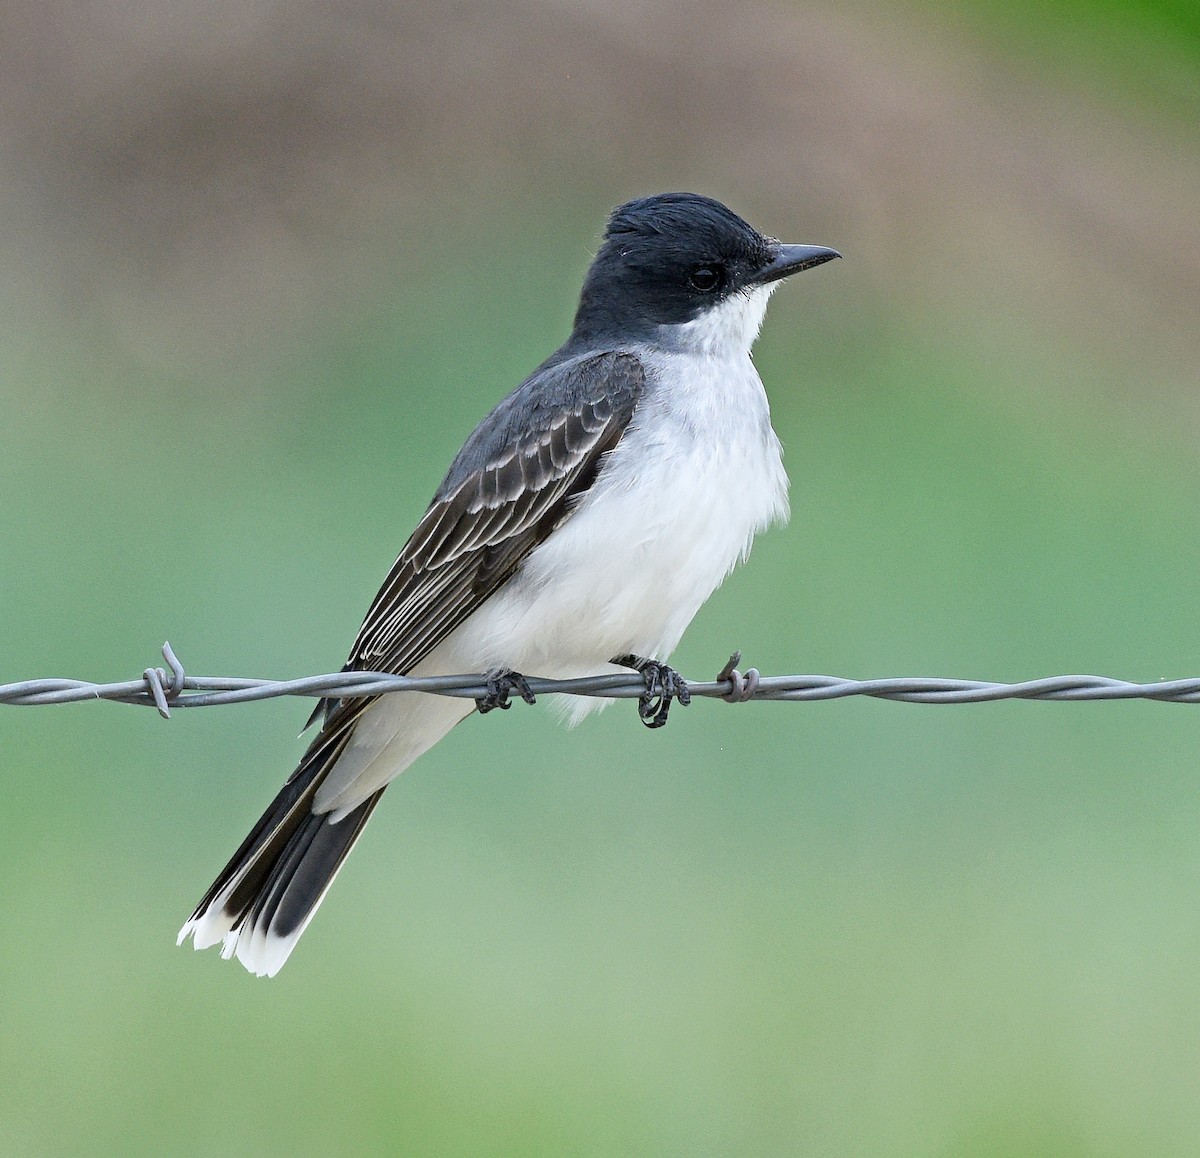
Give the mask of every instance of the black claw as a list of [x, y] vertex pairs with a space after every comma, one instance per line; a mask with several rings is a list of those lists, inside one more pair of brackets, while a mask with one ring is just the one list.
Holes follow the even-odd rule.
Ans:
[[536, 704], [536, 698], [524, 676], [508, 668], [496, 668], [488, 671], [485, 677], [486, 695], [475, 700], [479, 714], [485, 714], [495, 709], [508, 710], [511, 706], [509, 695], [515, 690], [527, 704]]
[[639, 717], [648, 728], [659, 728], [666, 724], [671, 703], [676, 699], [684, 708], [691, 703], [691, 693], [683, 677], [667, 664], [630, 654], [625, 654], [613, 658], [610, 662], [639, 672], [643, 677], [646, 689], [638, 701]]

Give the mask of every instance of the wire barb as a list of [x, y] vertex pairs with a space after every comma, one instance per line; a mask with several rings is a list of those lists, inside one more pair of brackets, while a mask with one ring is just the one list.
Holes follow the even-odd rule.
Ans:
[[168, 700], [178, 697], [184, 689], [186, 677], [184, 669], [167, 640], [163, 645], [162, 652], [164, 658], [171, 670], [169, 682], [164, 685], [167, 675], [162, 668], [146, 668], [143, 674], [148, 690], [159, 713], [165, 719], [170, 719]]
[[761, 678], [758, 669], [750, 668], [743, 675], [736, 666], [740, 662], [742, 653], [738, 650], [732, 653], [728, 661], [715, 678], [717, 683], [729, 682], [730, 686], [729, 691], [721, 697], [728, 703], [742, 703], [753, 699]]
[[[155, 708], [163, 718], [170, 718], [171, 708], [216, 706], [287, 696], [345, 698], [372, 697], [399, 691], [414, 691], [471, 699], [483, 699], [490, 693], [486, 673], [416, 678], [368, 671], [346, 671], [282, 681], [256, 678], [189, 676], [168, 642], [161, 648], [166, 668], [147, 668], [138, 680], [104, 684], [61, 678], [36, 679], [0, 685], [0, 705], [44, 705], [100, 699]], [[1005, 699], [1064, 701], [1141, 699], [1174, 703], [1200, 703], [1200, 677], [1142, 684], [1094, 675], [1062, 675], [1015, 683], [920, 677], [855, 680], [829, 675], [763, 676], [754, 668], [739, 672], [740, 652], [735, 652], [713, 682], [680, 681], [691, 695], [739, 703], [751, 701], [824, 701], [859, 696], [922, 704], [986, 703]], [[644, 676], [633, 670], [566, 680], [526, 677], [525, 688], [531, 697], [545, 694], [593, 696], [639, 700], [648, 694]]]

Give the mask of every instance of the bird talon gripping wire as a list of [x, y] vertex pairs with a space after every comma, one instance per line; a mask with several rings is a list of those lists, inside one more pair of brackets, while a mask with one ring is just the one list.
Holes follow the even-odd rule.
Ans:
[[476, 698], [476, 707], [480, 714], [485, 714], [495, 709], [507, 710], [512, 706], [509, 697], [512, 692], [516, 691], [526, 703], [531, 705], [536, 703], [536, 698], [524, 676], [508, 668], [496, 668], [487, 672], [485, 678], [486, 696]]
[[638, 715], [647, 728], [656, 729], [666, 725], [672, 700], [677, 700], [684, 708], [691, 703], [691, 692], [686, 682], [680, 674], [665, 663], [628, 654], [615, 657], [611, 662], [634, 670], [642, 675], [646, 691], [638, 698]]

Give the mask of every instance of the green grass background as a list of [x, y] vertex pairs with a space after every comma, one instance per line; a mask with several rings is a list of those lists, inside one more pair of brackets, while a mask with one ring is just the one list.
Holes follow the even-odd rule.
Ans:
[[[814, 705], [695, 705], [652, 735], [621, 705], [567, 733], [541, 708], [470, 720], [397, 783], [287, 969], [271, 983], [172, 944], [189, 909], [292, 765], [306, 705], [288, 701], [158, 716], [111, 704], [2, 709], [0, 844], [0, 1150], [9, 1154], [543, 1154], [1184, 1155], [1200, 1152], [1200, 813], [1196, 708], [1151, 704], [1006, 704], [937, 708], [856, 700]], [[134, 358], [103, 322], [48, 307], [1, 321], [0, 681], [47, 675], [129, 679], [168, 637], [194, 673], [288, 676], [335, 669], [380, 578], [473, 422], [562, 338], [605, 196], [490, 201], [484, 185], [473, 213], [393, 222], [402, 256], [357, 293], [331, 291], [329, 309], [240, 365]], [[1052, 312], [1036, 330], [993, 306], [933, 304], [871, 284], [872, 255], [810, 213], [801, 240], [840, 245], [850, 259], [797, 279], [775, 297], [758, 353], [793, 482], [793, 515], [705, 607], [676, 656], [683, 672], [708, 678], [735, 646], [764, 671], [1023, 679], [1077, 670], [1151, 681], [1200, 671], [1195, 378], [1150, 364], [1143, 380], [1061, 331]], [[962, 59], [1092, 87], [1092, 99], [1193, 139], [1199, 34], [1187, 5], [1076, 5], [1052, 18], [1027, 5], [1028, 27], [967, 5], [947, 32]], [[1146, 105], [1150, 61], [1174, 60], [1173, 98]], [[1137, 30], [1123, 66], [1109, 67], [1114, 30]], [[926, 10], [892, 13], [919, 34]]]

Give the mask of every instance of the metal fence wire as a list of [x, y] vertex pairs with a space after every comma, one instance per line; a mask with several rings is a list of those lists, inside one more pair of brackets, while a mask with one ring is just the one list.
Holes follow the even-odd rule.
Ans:
[[[284, 696], [346, 698], [375, 696], [400, 691], [415, 691], [477, 700], [488, 695], [487, 676], [480, 673], [419, 678], [364, 671], [348, 671], [283, 680], [188, 675], [168, 642], [161, 649], [167, 668], [147, 668], [139, 679], [103, 684], [73, 679], [43, 678], [0, 685], [0, 705], [43, 705], [102, 700], [152, 707], [168, 719], [171, 707], [205, 707], [262, 700]], [[1174, 703], [1200, 703], [1200, 677], [1149, 683], [1136, 683], [1095, 675], [1061, 675], [1014, 683], [926, 677], [906, 677], [857, 680], [827, 675], [761, 675], [755, 668], [739, 671], [740, 653], [735, 653], [712, 681], [685, 681], [691, 696], [723, 699], [730, 702], [767, 701], [822, 701], [857, 696], [925, 704], [963, 704], [1013, 699], [1063, 701], [1144, 699]], [[641, 699], [648, 690], [642, 674], [633, 671], [566, 680], [525, 677], [533, 694], [559, 694]]]

